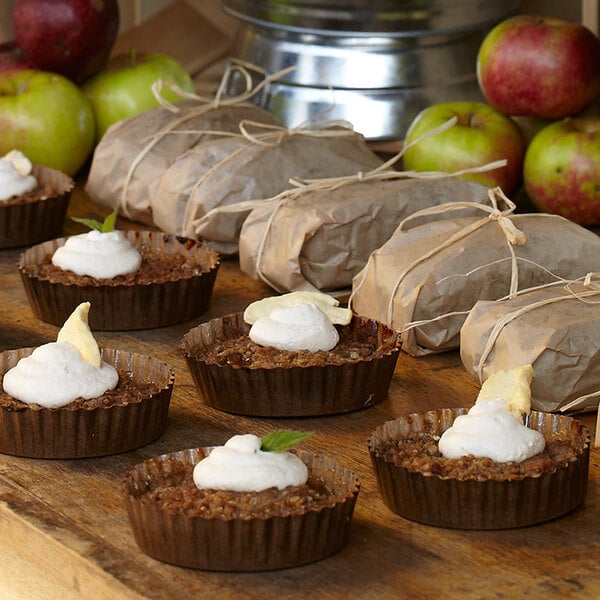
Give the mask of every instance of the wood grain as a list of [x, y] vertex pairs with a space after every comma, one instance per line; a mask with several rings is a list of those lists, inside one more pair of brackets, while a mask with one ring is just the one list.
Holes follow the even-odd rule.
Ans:
[[[272, 294], [267, 287], [241, 273], [235, 259], [223, 260], [208, 313], [196, 321], [170, 328], [135, 332], [96, 333], [99, 344], [157, 356], [175, 367], [176, 378], [167, 432], [156, 442], [133, 452], [99, 459], [49, 461], [0, 456], [0, 585], [2, 598], [127, 599], [234, 598], [238, 599], [295, 598], [492, 598], [587, 598], [600, 597], [600, 574], [597, 558], [600, 551], [599, 450], [592, 449], [588, 495], [582, 508], [553, 522], [517, 530], [479, 532], [437, 529], [410, 522], [390, 512], [380, 499], [365, 443], [377, 425], [406, 413], [438, 408], [471, 405], [479, 388], [464, 371], [457, 353], [415, 359], [401, 353], [388, 400], [360, 412], [327, 417], [298, 419], [258, 419], [225, 414], [202, 405], [178, 346], [183, 333], [200, 321], [243, 309], [249, 301]], [[333, 456], [355, 470], [362, 482], [349, 543], [336, 555], [318, 563], [288, 570], [256, 574], [228, 574], [200, 572], [163, 564], [141, 553], [133, 541], [118, 484], [128, 468], [148, 457], [191, 447], [223, 443], [232, 434], [242, 432], [264, 433], [282, 427], [316, 431], [305, 448]], [[40, 344], [55, 339], [57, 328], [33, 319], [15, 267], [20, 250], [0, 252], [0, 350]], [[69, 214], [101, 217], [107, 212], [92, 205], [79, 189], [73, 199]], [[81, 225], [67, 220], [64, 233], [81, 232]], [[594, 415], [586, 415], [581, 418], [594, 432]]]
[[600, 2], [597, 0], [582, 0], [582, 24], [591, 30], [596, 35], [598, 35], [600, 31]]

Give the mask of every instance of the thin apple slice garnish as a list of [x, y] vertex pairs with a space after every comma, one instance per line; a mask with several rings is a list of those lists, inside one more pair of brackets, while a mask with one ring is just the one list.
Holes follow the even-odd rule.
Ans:
[[243, 316], [245, 322], [252, 325], [257, 320], [261, 317], [268, 316], [275, 308], [288, 307], [311, 303], [316, 305], [329, 319], [333, 324], [346, 325], [352, 320], [352, 313], [351, 309], [339, 307], [339, 301], [331, 296], [320, 292], [302, 291], [297, 291], [278, 296], [268, 297], [251, 303], [246, 309]]
[[58, 332], [57, 341], [62, 342], [68, 342], [77, 348], [85, 361], [97, 367], [101, 367], [101, 356], [99, 347], [89, 327], [88, 318], [90, 307], [90, 302], [83, 302], [77, 306]]
[[16, 171], [22, 176], [26, 176], [30, 174], [32, 170], [32, 164], [30, 160], [19, 150], [13, 149], [6, 154], [3, 158], [11, 163]]
[[477, 404], [490, 400], [501, 399], [505, 402], [508, 408], [515, 417], [521, 422], [523, 415], [529, 414], [531, 409], [531, 384], [533, 377], [533, 368], [531, 364], [528, 364], [511, 369], [501, 370], [494, 373], [483, 383], [476, 401]]

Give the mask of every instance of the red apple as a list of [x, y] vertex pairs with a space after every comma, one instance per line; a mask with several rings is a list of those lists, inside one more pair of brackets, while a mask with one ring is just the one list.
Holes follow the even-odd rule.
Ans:
[[16, 0], [12, 15], [15, 38], [27, 61], [37, 69], [59, 73], [77, 82], [82, 81], [99, 71], [107, 61], [118, 31], [120, 16], [117, 0]]
[[405, 145], [410, 144], [426, 133], [442, 125], [454, 116], [458, 118], [457, 124], [446, 130], [424, 139], [405, 151], [403, 161], [405, 170], [454, 172], [467, 168], [475, 167], [503, 159], [508, 161], [507, 166], [481, 173], [463, 175], [464, 179], [480, 182], [491, 187], [500, 186], [508, 196], [514, 192], [520, 183], [522, 163], [524, 152], [524, 143], [517, 125], [509, 118], [482, 102], [466, 102], [458, 101], [435, 104], [421, 111], [409, 126], [405, 138]]
[[540, 131], [532, 140], [525, 155], [523, 173], [525, 190], [535, 206], [542, 211], [561, 215], [581, 225], [600, 225], [600, 117], [583, 117], [579, 118], [569, 118], [552, 123]]
[[600, 40], [589, 30], [580, 24], [557, 18], [522, 15], [505, 20], [492, 29], [481, 44], [477, 58], [477, 74], [480, 87], [488, 103], [506, 115], [539, 117], [549, 119], [562, 118], [580, 112], [600, 91]]
[[26, 69], [31, 68], [31, 65], [25, 60], [21, 51], [18, 47], [15, 41], [11, 41], [0, 44], [0, 71], [5, 71], [15, 69]]
[[33, 162], [57, 169], [69, 175], [75, 174], [90, 155], [94, 139], [94, 119], [91, 106], [81, 90], [70, 80], [58, 74], [33, 70], [13, 70], [0, 73], [0, 157], [13, 149], [19, 149]]

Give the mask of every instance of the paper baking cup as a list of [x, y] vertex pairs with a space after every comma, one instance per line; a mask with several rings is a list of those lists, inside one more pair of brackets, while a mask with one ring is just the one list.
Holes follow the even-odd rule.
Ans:
[[34, 165], [33, 172], [39, 183], [48, 185], [53, 192], [46, 197], [22, 203], [0, 202], [0, 248], [4, 249], [34, 244], [60, 236], [62, 232], [63, 225], [74, 183], [70, 177], [63, 173], [51, 168]]
[[[15, 411], [0, 407], [0, 453], [33, 458], [58, 459], [87, 458], [125, 452], [145, 445], [155, 440], [163, 434], [167, 424], [167, 417], [175, 374], [170, 366], [151, 357], [109, 349], [102, 349], [102, 359], [117, 368], [131, 373], [135, 382], [153, 382], [159, 387], [159, 392], [138, 402], [132, 402], [123, 406], [101, 407], [70, 410], [66, 407], [53, 409], [30, 407]], [[34, 348], [25, 348], [0, 353], [0, 372], [2, 376], [23, 357], [30, 355]]]
[[249, 519], [221, 519], [170, 513], [155, 504], [145, 503], [140, 500], [149, 482], [159, 474], [171, 472], [174, 462], [195, 465], [210, 449], [190, 449], [153, 458], [137, 465], [125, 475], [122, 487], [134, 537], [143, 552], [161, 561], [185, 567], [215, 571], [259, 571], [281, 569], [319, 561], [339, 551], [347, 542], [354, 508], [359, 489], [358, 480], [352, 471], [339, 465], [332, 459], [305, 452], [297, 452], [315, 476], [323, 478], [326, 486], [336, 491], [340, 498], [334, 506], [293, 516]]
[[349, 412], [375, 405], [387, 397], [399, 353], [398, 333], [372, 320], [355, 317], [348, 326], [354, 335], [362, 334], [367, 330], [375, 346], [382, 350], [382, 356], [334, 366], [284, 367], [254, 369], [227, 365], [209, 364], [192, 356], [193, 348], [209, 348], [216, 340], [247, 333], [250, 327], [243, 322], [243, 313], [238, 313], [201, 324], [187, 332], [182, 341], [182, 348], [198, 391], [206, 404], [222, 411], [249, 416], [280, 417], [314, 416]]
[[205, 268], [196, 276], [160, 283], [143, 285], [127, 284], [113, 286], [91, 285], [66, 285], [27, 275], [23, 270], [26, 265], [40, 264], [59, 247], [65, 244], [66, 238], [61, 238], [42, 243], [27, 250], [21, 255], [18, 266], [30, 305], [36, 317], [60, 327], [79, 303], [89, 301], [93, 307], [88, 319], [92, 330], [134, 330], [156, 328], [178, 324], [198, 317], [207, 310], [219, 266], [218, 254], [202, 242], [156, 232], [126, 231], [126, 235], [135, 246], [148, 246], [159, 252], [170, 253], [179, 252]]
[[579, 422], [569, 417], [553, 414], [532, 411], [528, 418], [528, 426], [541, 431], [547, 438], [551, 433], [566, 432], [581, 450], [578, 458], [567, 466], [541, 476], [501, 481], [486, 481], [445, 479], [435, 475], [424, 475], [396, 466], [379, 455], [377, 449], [390, 440], [396, 440], [406, 436], [409, 432], [425, 430], [429, 433], [441, 435], [453, 422], [457, 415], [466, 413], [468, 409], [445, 409], [412, 415], [382, 424], [370, 437], [368, 446], [381, 493], [385, 503], [392, 511], [408, 519], [429, 525], [448, 528], [481, 530], [514, 528], [536, 524], [558, 517], [574, 509], [583, 502], [587, 489], [590, 442], [589, 431]]

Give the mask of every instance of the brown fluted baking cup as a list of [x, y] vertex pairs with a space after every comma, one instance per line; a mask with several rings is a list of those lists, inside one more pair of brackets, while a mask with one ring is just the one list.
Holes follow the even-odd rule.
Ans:
[[134, 537], [138, 545], [143, 552], [161, 561], [185, 567], [215, 571], [261, 571], [288, 568], [321, 560], [339, 551], [347, 542], [354, 508], [359, 490], [359, 482], [352, 471], [337, 464], [333, 459], [301, 451], [299, 455], [314, 476], [321, 477], [327, 487], [336, 491], [339, 498], [335, 505], [297, 515], [267, 518], [225, 520], [218, 517], [210, 518], [168, 512], [156, 504], [140, 500], [152, 478], [172, 472], [175, 462], [193, 466], [210, 450], [201, 448], [186, 450], [153, 458], [137, 465], [126, 474], [122, 487]]
[[4, 249], [34, 244], [60, 236], [62, 232], [63, 225], [74, 183], [73, 179], [61, 172], [51, 168], [38, 165], [33, 165], [33, 173], [41, 184], [46, 185], [51, 189], [51, 193], [32, 201], [14, 203], [8, 202], [0, 202], [0, 248]]
[[291, 367], [282, 366], [256, 369], [209, 363], [194, 357], [194, 348], [209, 348], [217, 340], [248, 333], [249, 328], [243, 319], [243, 313], [238, 313], [201, 324], [187, 332], [182, 341], [182, 349], [199, 393], [206, 404], [222, 411], [250, 416], [281, 417], [311, 416], [344, 413], [375, 405], [387, 397], [399, 353], [398, 334], [385, 326], [372, 320], [355, 316], [348, 326], [352, 335], [364, 337], [368, 335], [379, 352], [378, 357], [355, 361], [340, 365], [323, 366]]
[[[49, 409], [36, 406], [14, 411], [0, 406], [0, 453], [33, 458], [58, 459], [88, 458], [124, 452], [146, 445], [163, 435], [167, 424], [167, 417], [174, 380], [174, 372], [170, 366], [151, 357], [109, 349], [102, 349], [102, 359], [117, 368], [131, 373], [134, 381], [155, 383], [160, 390], [148, 398], [121, 406], [72, 409], [66, 407]], [[0, 372], [2, 376], [23, 357], [30, 355], [34, 348], [24, 348], [0, 353]]]
[[55, 239], [30, 248], [21, 255], [18, 266], [31, 308], [37, 318], [60, 327], [79, 303], [89, 301], [93, 307], [88, 319], [92, 330], [134, 330], [156, 328], [178, 324], [196, 318], [207, 310], [219, 266], [219, 254], [201, 242], [163, 233], [144, 231], [126, 231], [126, 235], [136, 247], [146, 246], [158, 252], [171, 253], [178, 252], [188, 257], [189, 261], [201, 266], [202, 270], [196, 275], [175, 280], [141, 285], [132, 284], [112, 285], [67, 285], [31, 276], [23, 270], [26, 265], [40, 264], [59, 247], [65, 244], [66, 238]]
[[408, 519], [429, 525], [448, 528], [481, 530], [514, 528], [536, 524], [558, 517], [574, 509], [583, 502], [587, 489], [590, 443], [589, 431], [578, 421], [566, 416], [532, 411], [528, 418], [528, 426], [540, 431], [548, 438], [552, 433], [565, 432], [576, 443], [580, 453], [577, 459], [566, 466], [541, 476], [499, 481], [458, 480], [413, 472], [386, 461], [377, 450], [389, 441], [400, 439], [411, 432], [423, 431], [440, 435], [451, 426], [456, 416], [466, 413], [468, 409], [444, 409], [409, 416], [385, 423], [371, 435], [368, 446], [380, 491], [386, 505], [394, 512]]

